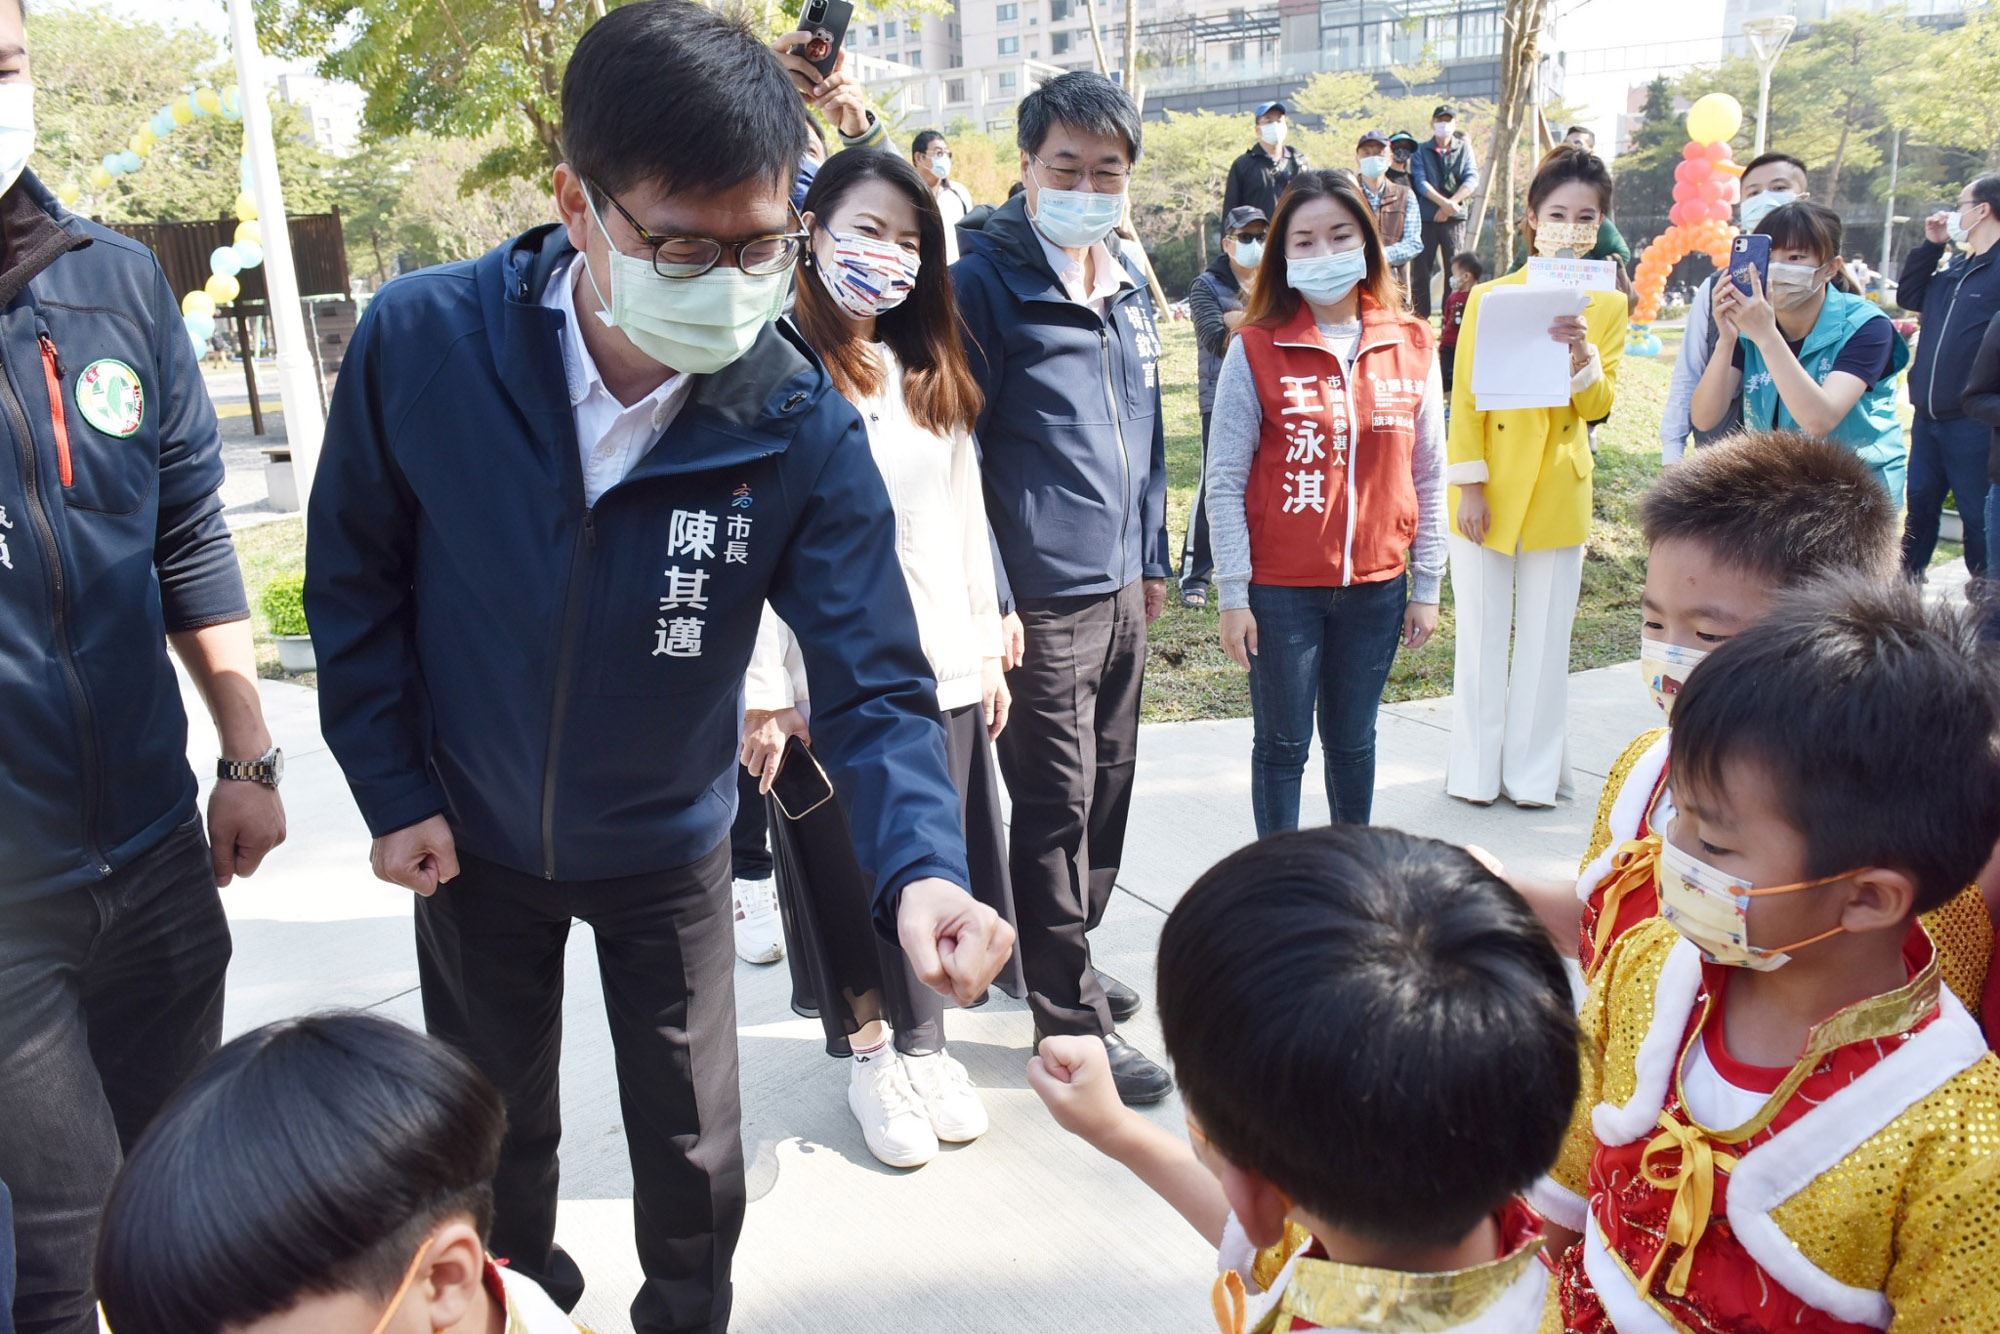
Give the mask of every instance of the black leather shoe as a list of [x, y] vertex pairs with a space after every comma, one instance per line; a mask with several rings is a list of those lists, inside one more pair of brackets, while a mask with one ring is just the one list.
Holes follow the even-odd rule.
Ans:
[[1167, 1070], [1151, 1060], [1114, 1033], [1106, 1037], [1105, 1041], [1115, 1086], [1122, 1102], [1130, 1107], [1154, 1104], [1164, 1099], [1173, 1091], [1174, 1082]]
[[1100, 970], [1094, 970], [1097, 980], [1105, 995], [1113, 1022], [1121, 1023], [1133, 1017], [1142, 1007], [1141, 998], [1135, 990]]

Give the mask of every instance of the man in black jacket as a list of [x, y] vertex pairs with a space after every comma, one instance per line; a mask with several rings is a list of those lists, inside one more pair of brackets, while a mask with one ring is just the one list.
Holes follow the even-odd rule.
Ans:
[[1410, 170], [1422, 208], [1422, 248], [1410, 266], [1414, 313], [1427, 320], [1431, 312], [1431, 282], [1433, 273], [1448, 273], [1453, 256], [1465, 245], [1465, 205], [1477, 189], [1480, 179], [1475, 155], [1463, 131], [1456, 128], [1455, 108], [1442, 104], [1433, 110], [1432, 136], [1417, 150]]
[[[172, 289], [149, 249], [67, 212], [23, 166], [33, 146], [32, 94], [20, 6], [0, 0], [0, 362], [0, 442], [13, 464], [0, 467], [0, 1028], [0, 1175], [13, 1195], [19, 1273], [12, 1318], [32, 1334], [91, 1334], [97, 1329], [90, 1269], [98, 1211], [119, 1162], [166, 1098], [219, 1043], [230, 937], [217, 886], [253, 872], [284, 835], [277, 755], [260, 711], [255, 656], [239, 566], [216, 492], [224, 476], [217, 426]], [[222, 769], [203, 827], [171, 643], [216, 723]]]
[[1258, 104], [1255, 110], [1257, 141], [1235, 161], [1227, 178], [1222, 212], [1226, 216], [1241, 207], [1254, 207], [1268, 216], [1274, 216], [1278, 199], [1296, 176], [1309, 165], [1298, 148], [1285, 145], [1289, 127], [1286, 104], [1275, 101]]
[[[1922, 316], [1922, 331], [1907, 380], [1914, 409], [1908, 479], [1908, 511], [1903, 547], [1904, 567], [1912, 577], [1922, 577], [1935, 549], [1943, 500], [1948, 489], [1955, 496], [1964, 528], [1964, 560], [1973, 577], [1986, 575], [1990, 536], [1984, 517], [1987, 483], [1985, 466], [1990, 433], [1983, 423], [1968, 418], [1961, 402], [1973, 359], [1986, 328], [2000, 309], [2000, 174], [1976, 179], [1960, 193], [1954, 211], [1936, 213], [1926, 220], [1924, 241], [1912, 249], [1901, 268], [1897, 301]], [[1947, 241], [1966, 247], [1966, 256], [1939, 271]]]
[[1253, 280], [1265, 246], [1269, 222], [1262, 210], [1243, 205], [1225, 216], [1221, 255], [1192, 282], [1187, 299], [1198, 348], [1198, 394], [1203, 452], [1202, 466], [1182, 546], [1179, 575], [1182, 605], [1205, 607], [1213, 566], [1202, 481], [1206, 473], [1206, 447], [1215, 388], [1228, 342], [1243, 321], [1248, 287]]

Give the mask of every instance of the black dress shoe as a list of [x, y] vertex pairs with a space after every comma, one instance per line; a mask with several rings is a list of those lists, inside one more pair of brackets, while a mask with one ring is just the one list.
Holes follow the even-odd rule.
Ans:
[[1114, 1022], [1121, 1023], [1129, 1019], [1141, 1009], [1142, 1003], [1140, 996], [1135, 990], [1100, 970], [1093, 970], [1107, 1001], [1109, 1012]]
[[1114, 1033], [1104, 1038], [1115, 1086], [1122, 1102], [1130, 1107], [1154, 1104], [1164, 1099], [1173, 1091], [1174, 1083], [1170, 1074]]

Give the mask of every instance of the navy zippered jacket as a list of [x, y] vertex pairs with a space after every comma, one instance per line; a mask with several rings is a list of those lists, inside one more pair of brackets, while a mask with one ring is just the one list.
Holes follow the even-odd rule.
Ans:
[[553, 272], [575, 254], [560, 228], [546, 225], [477, 259], [403, 276], [382, 288], [356, 331], [334, 397], [309, 511], [306, 606], [319, 666], [323, 728], [371, 832], [378, 837], [445, 811], [461, 849], [518, 871], [566, 881], [622, 877], [688, 865], [721, 845], [733, 820], [743, 681], [766, 598], [799, 636], [810, 676], [814, 740], [850, 804], [857, 855], [877, 878], [877, 921], [892, 937], [896, 889], [925, 875], [967, 884], [958, 797], [949, 777], [931, 677], [896, 554], [894, 516], [858, 417], [790, 326], [773, 324], [739, 362], [698, 382], [677, 417], [627, 476], [587, 508], [557, 313], [539, 303]]
[[1921, 314], [1921, 333], [1907, 379], [1912, 403], [1918, 413], [1933, 420], [1951, 420], [1965, 416], [1961, 398], [1986, 326], [2000, 313], [2000, 245], [1978, 255], [1961, 258], [1940, 271], [1937, 263], [1944, 253], [1943, 245], [1925, 240], [1911, 250], [1901, 269], [1896, 300], [1903, 308]]
[[961, 230], [962, 259], [951, 269], [971, 368], [986, 400], [976, 428], [1004, 610], [1012, 610], [1015, 600], [1111, 594], [1140, 578], [1169, 577], [1164, 434], [1157, 366], [1160, 349], [1152, 303], [1142, 275], [1127, 257], [1117, 255], [1133, 284], [1111, 300], [1109, 321], [1067, 296], [1027, 216], [1024, 195], [999, 207], [979, 230]]
[[16, 903], [97, 882], [146, 853], [197, 812], [197, 782], [187, 763], [187, 722], [165, 635], [248, 617], [240, 572], [217, 492], [224, 475], [216, 423], [172, 289], [149, 248], [65, 211], [31, 174], [24, 174], [0, 201], [0, 428], [9, 461], [0, 468], [0, 904]]

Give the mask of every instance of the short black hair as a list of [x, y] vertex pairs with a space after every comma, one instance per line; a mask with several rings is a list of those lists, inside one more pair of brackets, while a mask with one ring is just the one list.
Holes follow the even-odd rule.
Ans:
[[1698, 449], [1673, 468], [1664, 470], [1640, 502], [1640, 522], [1648, 547], [1672, 538], [1697, 543], [1722, 563], [1749, 571], [1781, 587], [1790, 587], [1830, 573], [1845, 572], [1885, 579], [1897, 563], [1900, 543], [1899, 509], [1868, 465], [1844, 445], [1790, 431], [1743, 432]]
[[1089, 133], [1121, 136], [1134, 163], [1140, 156], [1142, 131], [1139, 111], [1129, 95], [1113, 81], [1092, 71], [1071, 71], [1046, 82], [1022, 99], [1017, 108], [1017, 146], [1030, 154], [1038, 153], [1052, 128], [1059, 124]]
[[1340, 825], [1275, 835], [1237, 851], [1203, 874], [1170, 914], [1159, 943], [1158, 988], [1160, 1022], [1187, 1106], [1214, 1147], [1233, 1164], [1261, 1175], [1326, 1222], [1388, 1244], [1423, 1246], [1454, 1243], [1550, 1168], [1568, 1126], [1579, 1087], [1578, 1041], [1571, 989], [1554, 945], [1523, 900], [1462, 848], [1381, 828]]
[[1977, 618], [1967, 609], [1926, 605], [1915, 583], [1846, 576], [1830, 576], [1787, 595], [1772, 613], [1719, 646], [1691, 672], [1673, 707], [1673, 763], [1676, 785], [1718, 790], [1731, 763], [1756, 762], [1807, 847], [1808, 879], [1877, 866], [1907, 873], [1917, 885], [1915, 912], [1929, 912], [1957, 894], [1980, 872], [2000, 835], [2000, 682], [1980, 643]]
[[427, 1234], [452, 1216], [467, 1215], [484, 1236], [492, 1217], [492, 1188], [505, 1122], [501, 1097], [464, 1057], [436, 1040], [382, 1018], [359, 1013], [325, 1013], [268, 1025], [231, 1041], [206, 1063], [161, 1112], [121, 1169], [105, 1207], [96, 1257], [96, 1287], [109, 1321], [122, 1334], [214, 1334], [289, 1309], [306, 1296], [354, 1292], [386, 1301]]
[[911, 151], [912, 157], [922, 156], [931, 144], [946, 137], [942, 132], [935, 129], [926, 129], [918, 133], [913, 140]]
[[1803, 179], [1809, 179], [1806, 163], [1794, 155], [1778, 151], [1770, 151], [1757, 156], [1745, 165], [1742, 172], [1744, 176], [1763, 167], [1778, 163], [1790, 165], [1798, 171]]
[[1588, 127], [1581, 125], [1571, 125], [1564, 132], [1563, 138], [1567, 139], [1571, 135], [1580, 133], [1588, 136], [1593, 150], [1596, 140], [1595, 131]]
[[652, 183], [667, 191], [713, 192], [760, 179], [779, 191], [788, 189], [808, 148], [798, 92], [776, 57], [747, 26], [689, 0], [636, 0], [613, 9], [583, 32], [564, 74], [561, 95], [563, 153], [567, 162], [592, 189], [617, 194], [639, 183]]
[[1973, 180], [1967, 188], [1976, 201], [1988, 205], [1996, 215], [2000, 217], [2000, 174], [1989, 174]]
[[1475, 254], [1469, 251], [1462, 250], [1455, 253], [1451, 263], [1453, 267], [1463, 269], [1477, 282], [1483, 278], [1484, 266]]

